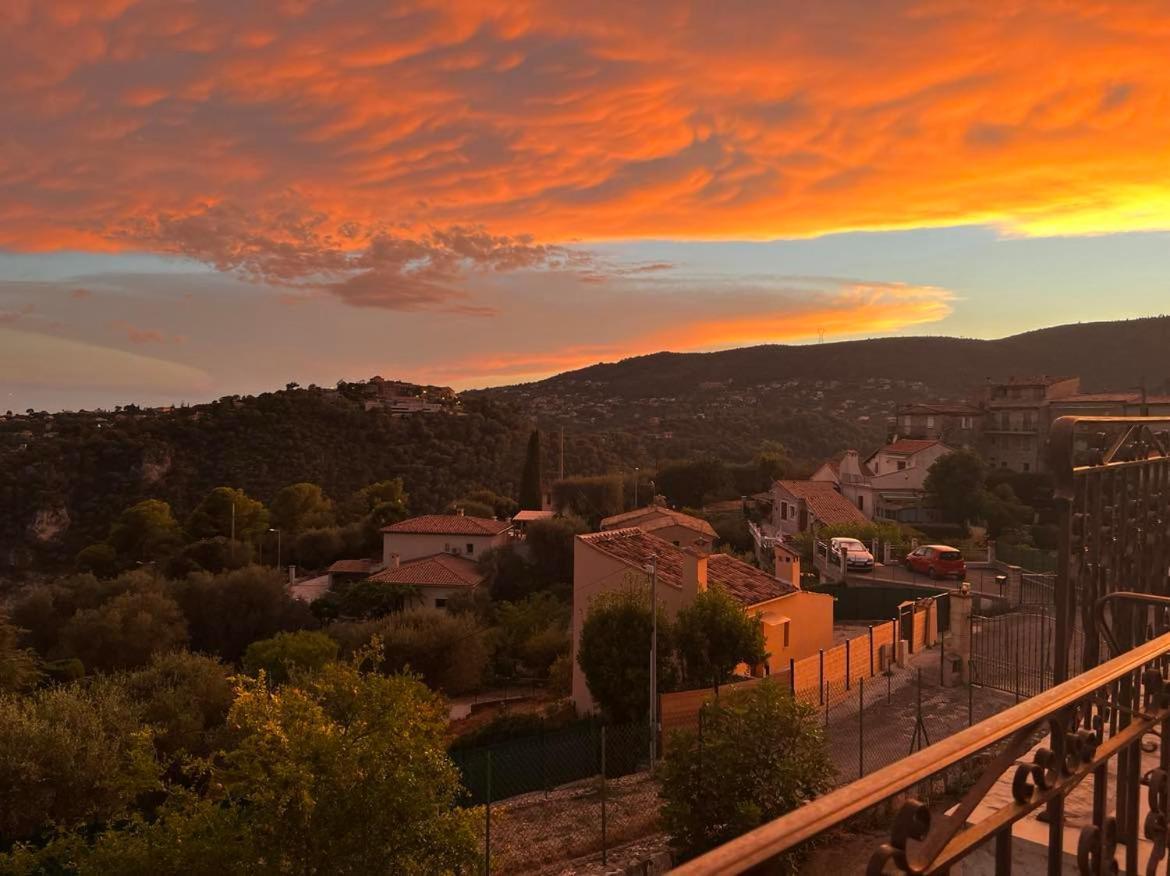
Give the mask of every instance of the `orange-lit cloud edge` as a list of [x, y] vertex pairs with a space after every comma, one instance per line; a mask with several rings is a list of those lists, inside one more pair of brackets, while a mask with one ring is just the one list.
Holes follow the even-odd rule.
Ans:
[[[147, 0], [15, 0], [0, 9], [0, 25], [15, 49], [0, 58], [0, 103], [6, 107], [6, 147], [0, 158], [0, 247], [18, 251], [150, 252], [187, 257], [264, 282], [311, 288], [356, 306], [486, 312], [466, 289], [477, 272], [595, 270], [580, 252], [597, 241], [770, 239], [970, 224], [994, 225], [1005, 235], [1075, 235], [1170, 229], [1170, 64], [1170, 9], [1153, 2], [908, 2], [869, 8], [850, 2], [749, 4], [687, 9], [678, 4], [465, 3], [281, 2], [264, 7], [213, 0], [181, 7]], [[710, 319], [641, 338], [602, 338], [528, 361], [507, 356], [468, 364], [478, 374], [536, 376], [554, 368], [660, 349], [707, 349], [753, 342], [851, 333], [864, 313], [866, 333], [891, 332], [946, 316], [950, 298], [936, 289], [890, 317], [847, 296], [778, 312]]]

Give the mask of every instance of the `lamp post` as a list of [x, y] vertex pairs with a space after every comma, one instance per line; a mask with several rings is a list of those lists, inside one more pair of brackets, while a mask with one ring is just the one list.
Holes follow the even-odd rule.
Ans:
[[277, 569], [281, 569], [281, 530], [277, 528], [269, 528], [268, 532], [275, 532], [277, 535], [277, 560], [276, 565]]
[[650, 575], [651, 597], [651, 634], [650, 657], [650, 674], [649, 691], [650, 695], [649, 716], [649, 729], [650, 733], [649, 746], [651, 772], [653, 772], [656, 758], [657, 716], [656, 702], [657, 684], [657, 603], [656, 595], [657, 575], [657, 556], [652, 554], [648, 559], [648, 563], [644, 568]]
[[634, 467], [634, 507], [639, 508], [638, 494], [639, 496], [639, 467]]

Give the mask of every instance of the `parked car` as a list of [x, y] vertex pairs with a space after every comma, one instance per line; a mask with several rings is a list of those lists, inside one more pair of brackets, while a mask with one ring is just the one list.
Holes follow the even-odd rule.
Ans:
[[933, 579], [952, 577], [963, 579], [966, 574], [966, 567], [961, 551], [950, 546], [934, 544], [919, 547], [905, 557], [905, 564], [912, 571], [926, 574]]
[[847, 569], [851, 571], [872, 571], [874, 567], [874, 558], [872, 554], [861, 541], [855, 538], [843, 537], [835, 537], [830, 539], [829, 546], [834, 558], [839, 558], [842, 550], [846, 550], [846, 559]]

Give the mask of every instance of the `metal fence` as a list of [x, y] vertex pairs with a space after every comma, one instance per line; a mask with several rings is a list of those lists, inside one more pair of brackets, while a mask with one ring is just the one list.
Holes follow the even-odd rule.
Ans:
[[1001, 695], [978, 690], [961, 682], [963, 666], [957, 664], [944, 636], [943, 641], [906, 665], [894, 664], [874, 677], [858, 679], [847, 686], [842, 683], [826, 683], [820, 708], [827, 742], [841, 784], [856, 780], [974, 724], [1002, 709], [1008, 700]]
[[645, 723], [609, 726], [585, 722], [565, 729], [479, 748], [451, 751], [451, 756], [462, 775], [466, 805], [482, 806], [483, 873], [538, 873], [550, 865], [586, 855], [598, 855], [604, 865], [611, 848], [654, 832], [658, 817], [658, 786], [648, 772], [648, 731]]

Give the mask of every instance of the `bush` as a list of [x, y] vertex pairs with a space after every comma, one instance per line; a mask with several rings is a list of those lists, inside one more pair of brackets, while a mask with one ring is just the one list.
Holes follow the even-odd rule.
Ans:
[[148, 666], [135, 672], [125, 674], [120, 680], [128, 694], [142, 706], [142, 718], [154, 728], [154, 741], [159, 754], [165, 758], [184, 753], [200, 757], [210, 755], [218, 747], [233, 698], [233, 689], [227, 669], [217, 659], [184, 651], [156, 655]]
[[78, 658], [89, 671], [127, 669], [143, 666], [156, 654], [184, 646], [188, 637], [186, 622], [177, 603], [159, 590], [148, 589], [123, 593], [99, 607], [77, 612], [61, 630], [60, 645], [65, 655]]
[[282, 632], [273, 637], [252, 643], [246, 650], [243, 660], [244, 670], [253, 675], [263, 670], [271, 684], [285, 683], [293, 673], [319, 669], [336, 658], [339, 651], [339, 644], [323, 632], [301, 630], [294, 632]]
[[140, 711], [121, 686], [108, 679], [83, 686], [76, 684], [44, 690], [25, 696], [0, 696], [0, 845], [37, 838], [54, 828], [66, 829], [115, 818], [123, 814], [139, 794], [158, 788], [158, 773], [150, 733], [142, 728]]
[[455, 696], [480, 687], [488, 657], [483, 630], [472, 616], [467, 614], [455, 615], [439, 609], [416, 608], [375, 621], [332, 624], [326, 631], [340, 643], [343, 656], [351, 655], [366, 647], [376, 636], [380, 640], [384, 671], [390, 672], [409, 671], [420, 674], [429, 687]]
[[700, 854], [809, 802], [830, 788], [834, 771], [814, 708], [795, 700], [782, 686], [767, 679], [748, 689], [728, 693], [702, 710], [702, 746], [696, 734], [688, 731], [676, 733], [667, 749], [662, 768], [662, 820], [676, 850], [685, 858]]

